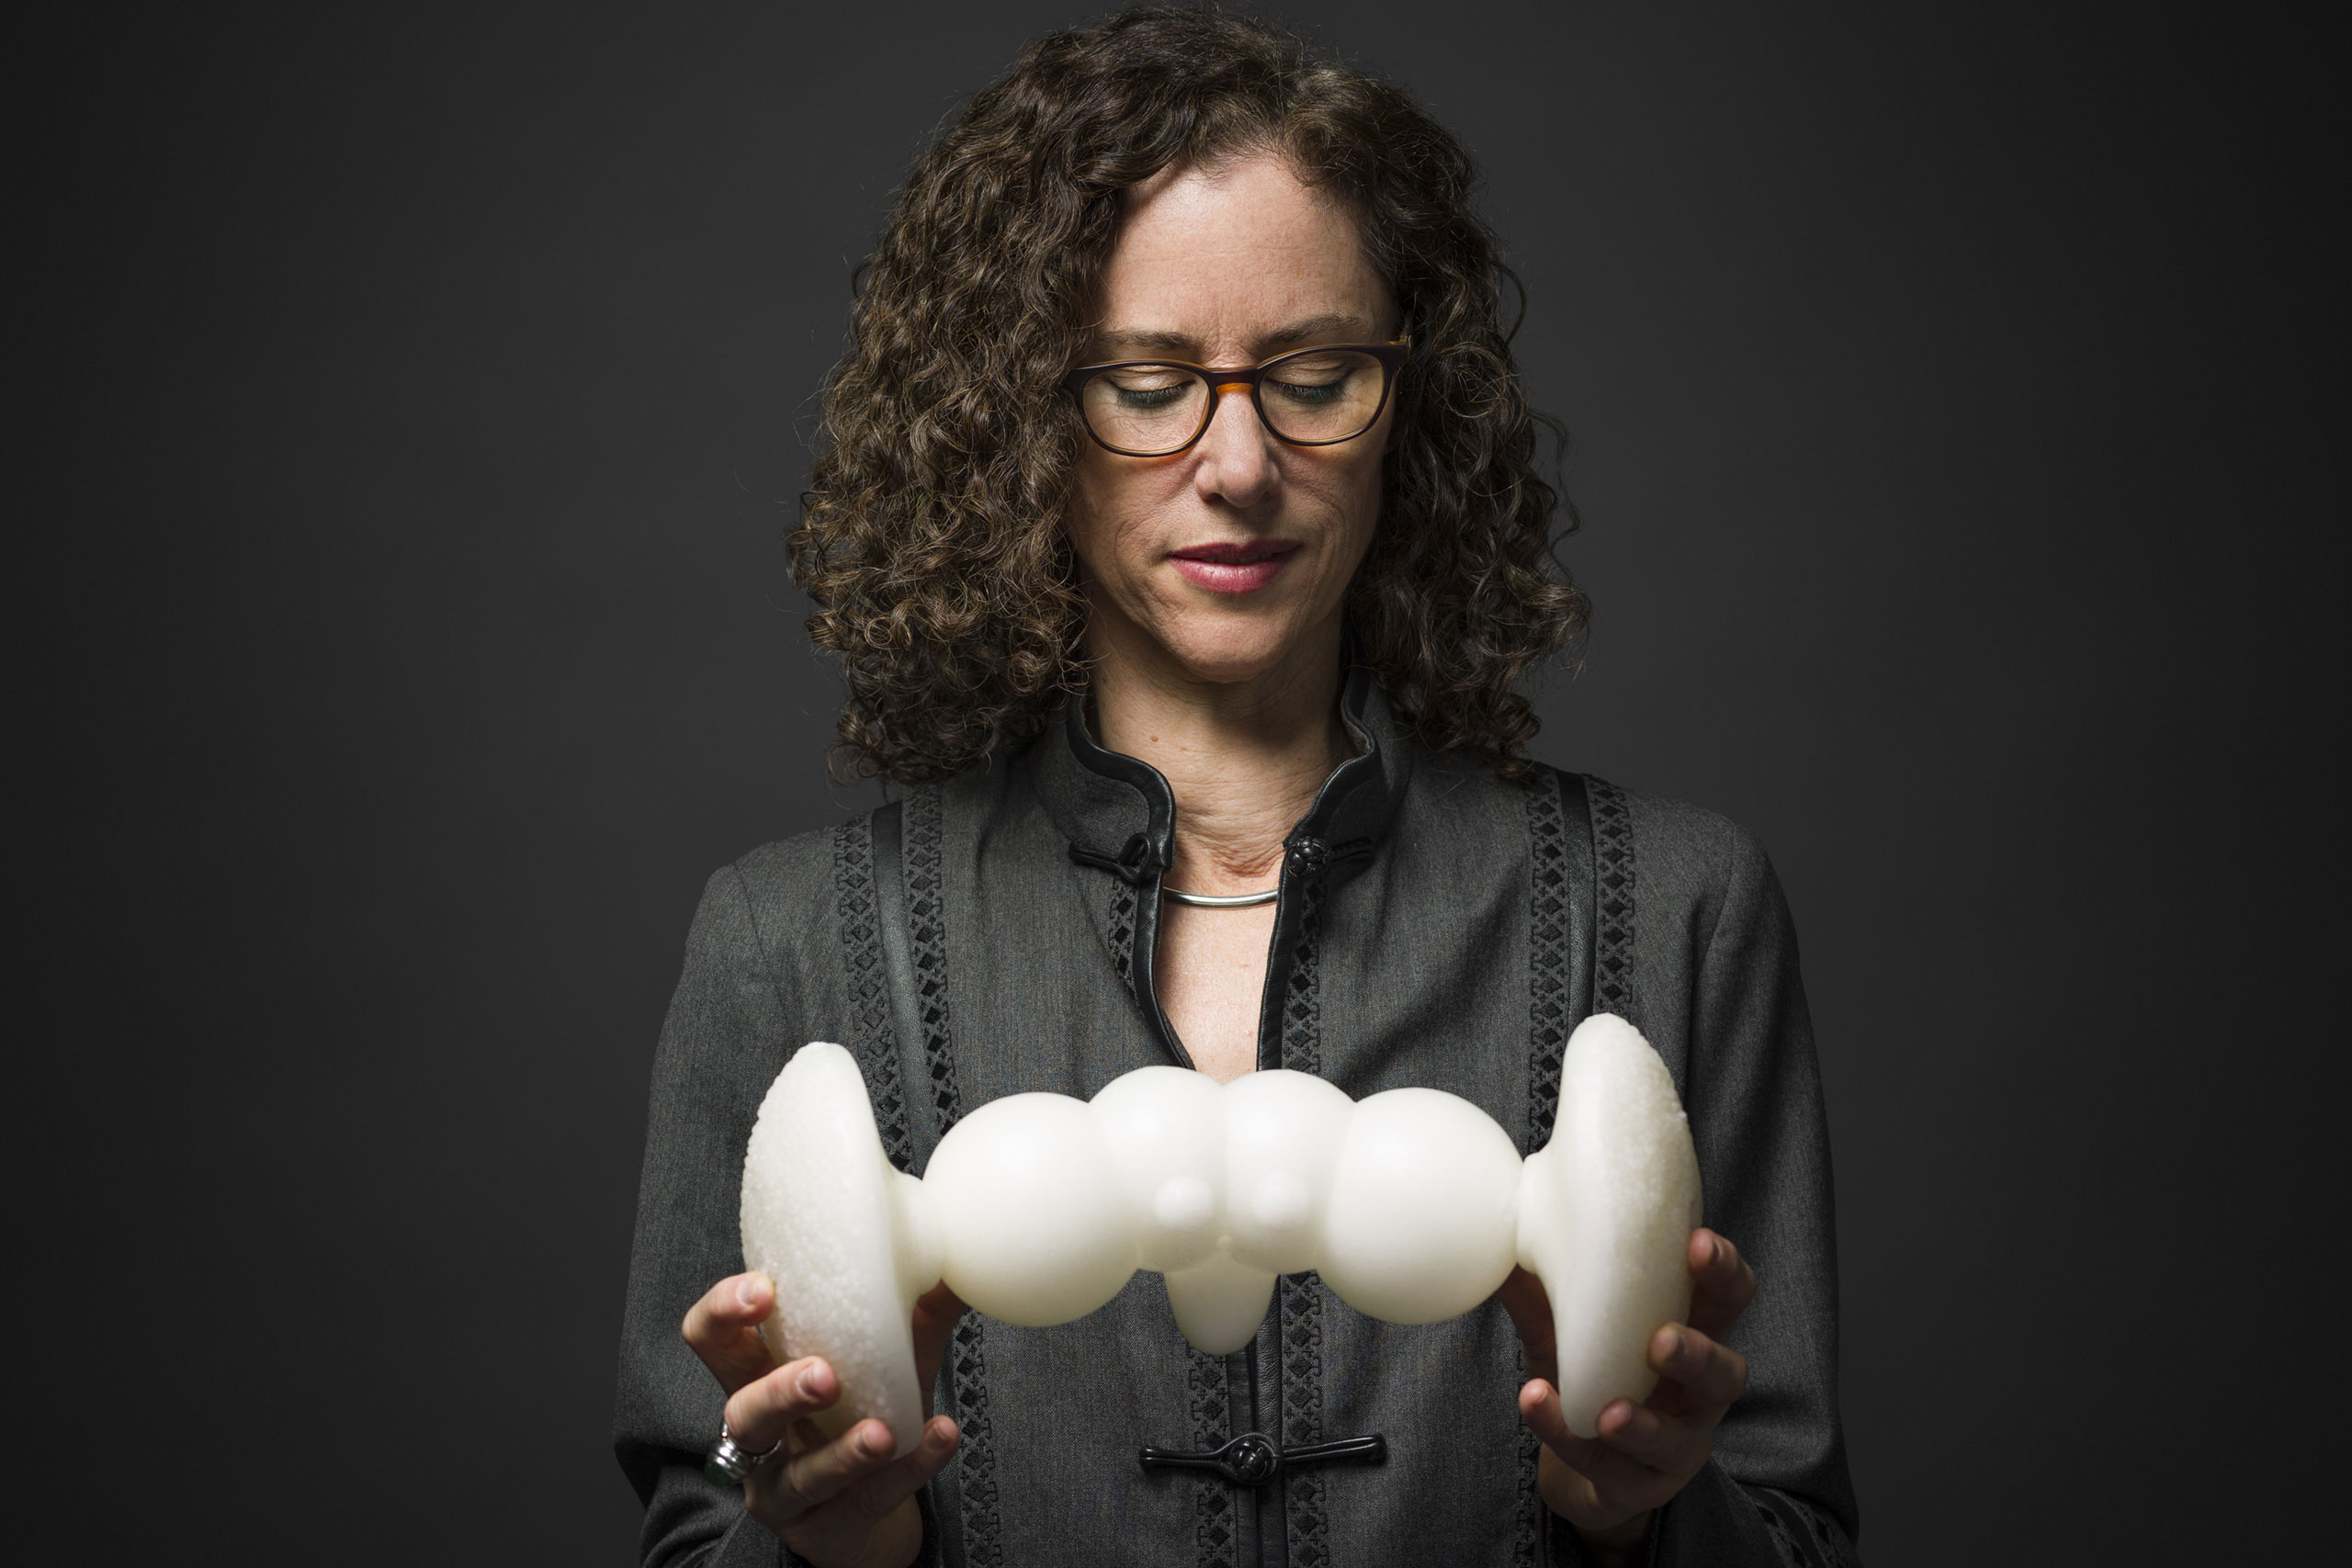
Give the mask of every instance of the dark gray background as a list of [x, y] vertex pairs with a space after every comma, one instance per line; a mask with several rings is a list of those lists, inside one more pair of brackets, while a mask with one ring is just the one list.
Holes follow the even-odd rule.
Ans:
[[[725, 858], [871, 801], [820, 774], [836, 681], [807, 653], [778, 549], [854, 263], [930, 130], [1068, 6], [629, 7], [547, 5], [116, 16], [27, 59], [53, 90], [23, 122], [32, 217], [14, 242], [51, 280], [23, 301], [22, 456], [46, 480], [17, 522], [35, 635], [19, 650], [54, 807], [19, 825], [62, 864], [25, 952], [27, 993], [62, 1003], [22, 1068], [29, 1111], [23, 1223], [60, 1267], [39, 1276], [37, 1533], [141, 1561], [234, 1537], [256, 1561], [627, 1562], [637, 1512], [604, 1438], [650, 1052], [701, 879]], [[1578, 440], [1568, 485], [1587, 521], [1565, 554], [1599, 604], [1585, 671], [1545, 686], [1540, 756], [1727, 812], [1771, 848], [1799, 919], [1837, 1145], [1848, 1429], [1872, 1562], [2213, 1561], [2278, 1548], [2332, 1466], [2332, 1244], [2306, 1203], [2342, 1030], [2342, 816], [2313, 760], [2339, 745], [2342, 375], [2319, 352], [2341, 333], [2340, 171], [2321, 141], [2320, 44], [2286, 14], [2194, 28], [2154, 8], [1396, 6], [1293, 5], [1311, 34], [1414, 87], [1483, 161], [1490, 210], [1531, 289], [1525, 373]]]

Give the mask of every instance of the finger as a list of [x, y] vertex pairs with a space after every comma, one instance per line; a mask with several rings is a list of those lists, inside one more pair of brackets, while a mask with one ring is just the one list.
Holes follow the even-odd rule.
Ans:
[[848, 1527], [857, 1534], [883, 1518], [942, 1472], [958, 1447], [959, 1434], [956, 1422], [941, 1416], [927, 1422], [913, 1451], [843, 1485], [832, 1497], [812, 1506], [803, 1522], [812, 1530]]
[[[793, 1457], [776, 1468], [776, 1488], [787, 1520], [822, 1506], [854, 1484], [890, 1465], [896, 1443], [886, 1425], [876, 1418], [861, 1420], [838, 1438]], [[916, 1452], [922, 1452], [920, 1441]]]
[[1721, 1339], [1753, 1300], [1758, 1288], [1758, 1275], [1729, 1240], [1703, 1227], [1692, 1232], [1689, 1245], [1689, 1266], [1695, 1283], [1690, 1325], [1711, 1336]]
[[1669, 1325], [1657, 1331], [1649, 1348], [1648, 1363], [1664, 1377], [1681, 1386], [1690, 1404], [1711, 1407], [1718, 1414], [1740, 1397], [1747, 1385], [1748, 1371], [1746, 1357], [1695, 1329]]
[[[841, 1392], [837, 1373], [822, 1359], [812, 1357], [797, 1359], [739, 1389], [727, 1401], [724, 1411], [726, 1428], [740, 1447], [753, 1452], [766, 1452], [797, 1426], [837, 1402]], [[802, 1447], [819, 1447], [824, 1440], [820, 1433], [814, 1441], [808, 1440], [808, 1428], [799, 1432]]]
[[774, 1370], [775, 1362], [757, 1329], [774, 1306], [774, 1287], [764, 1275], [753, 1273], [722, 1279], [687, 1311], [680, 1328], [684, 1340], [729, 1394]]
[[927, 1398], [934, 1388], [947, 1343], [968, 1307], [944, 1281], [916, 1302], [911, 1322], [918, 1380]]
[[1690, 1418], [1673, 1416], [1621, 1398], [1605, 1406], [1598, 1420], [1599, 1442], [1619, 1456], [1646, 1469], [1674, 1476], [1694, 1471], [1703, 1461], [1706, 1435], [1714, 1423], [1708, 1421], [1702, 1427]]
[[1580, 1438], [1568, 1427], [1564, 1406], [1556, 1389], [1545, 1380], [1532, 1379], [1521, 1389], [1519, 1405], [1522, 1419], [1544, 1445], [1554, 1450], [1563, 1461], [1589, 1477], [1611, 1456], [1606, 1444], [1596, 1438]]
[[1510, 1316], [1521, 1343], [1524, 1365], [1530, 1377], [1548, 1382], [1556, 1376], [1555, 1326], [1543, 1281], [1525, 1269], [1515, 1267], [1494, 1294]]

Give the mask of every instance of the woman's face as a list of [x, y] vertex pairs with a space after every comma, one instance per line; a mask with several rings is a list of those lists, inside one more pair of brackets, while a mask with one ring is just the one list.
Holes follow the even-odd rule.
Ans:
[[[1394, 397], [1364, 434], [1332, 446], [1302, 447], [1279, 441], [1261, 424], [1246, 387], [1222, 389], [1208, 429], [1193, 446], [1170, 457], [1133, 458], [1085, 443], [1066, 521], [1090, 603], [1089, 648], [1099, 658], [1145, 661], [1183, 680], [1243, 682], [1336, 649], [1344, 591], [1371, 541], [1380, 504], [1382, 458], [1394, 418]], [[1281, 160], [1261, 156], [1215, 170], [1168, 171], [1134, 191], [1102, 278], [1099, 326], [1084, 363], [1158, 357], [1220, 368], [1255, 365], [1278, 354], [1324, 344], [1378, 344], [1393, 337], [1395, 309], [1346, 213], [1300, 183]]]

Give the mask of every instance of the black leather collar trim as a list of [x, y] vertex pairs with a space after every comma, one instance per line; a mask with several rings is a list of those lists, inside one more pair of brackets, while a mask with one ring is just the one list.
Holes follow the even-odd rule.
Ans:
[[1140, 759], [1106, 749], [1094, 740], [1086, 716], [1090, 691], [1084, 688], [1072, 693], [1065, 702], [1063, 731], [1071, 755], [1087, 772], [1131, 789], [1146, 813], [1146, 825], [1113, 852], [1071, 840], [1071, 854], [1074, 861], [1108, 869], [1134, 885], [1140, 885], [1171, 863], [1174, 804], [1171, 788], [1158, 770]]
[[[1137, 887], [1152, 881], [1172, 863], [1173, 795], [1163, 774], [1143, 760], [1106, 749], [1094, 739], [1086, 716], [1088, 692], [1081, 688], [1066, 698], [1060, 728], [1069, 762], [1042, 777], [1048, 810], [1063, 832], [1073, 862], [1109, 872]], [[1403, 787], [1407, 758], [1394, 741], [1385, 696], [1370, 666], [1351, 661], [1343, 674], [1340, 716], [1357, 750], [1320, 784], [1312, 806], [1283, 840], [1287, 853], [1304, 851], [1310, 864], [1371, 854], [1385, 836]]]
[[[1369, 853], [1374, 841], [1385, 829], [1389, 813], [1382, 742], [1366, 722], [1366, 713], [1375, 688], [1370, 667], [1353, 663], [1347, 669], [1340, 709], [1343, 726], [1360, 749], [1356, 755], [1341, 762], [1319, 787], [1310, 810], [1285, 838], [1285, 851], [1306, 862], [1300, 869], [1317, 873], [1338, 853], [1330, 846], [1333, 825], [1340, 820], [1342, 808], [1353, 805], [1376, 804], [1375, 819], [1347, 846], [1351, 852]], [[1370, 788], [1377, 802], [1359, 802], [1356, 797]]]

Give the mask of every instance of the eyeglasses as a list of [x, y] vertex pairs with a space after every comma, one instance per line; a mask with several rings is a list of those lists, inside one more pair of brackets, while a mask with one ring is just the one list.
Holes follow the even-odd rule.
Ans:
[[1377, 421], [1408, 350], [1405, 342], [1388, 344], [1329, 345], [1295, 351], [1250, 367], [1213, 368], [1180, 362], [1136, 360], [1080, 367], [1069, 373], [1062, 384], [1074, 399], [1092, 440], [1112, 452], [1135, 457], [1166, 456], [1185, 449], [1203, 436], [1216, 413], [1217, 390], [1231, 385], [1247, 385], [1260, 419], [1269, 432], [1288, 444], [1307, 446], [1336, 445], [1361, 435]]

